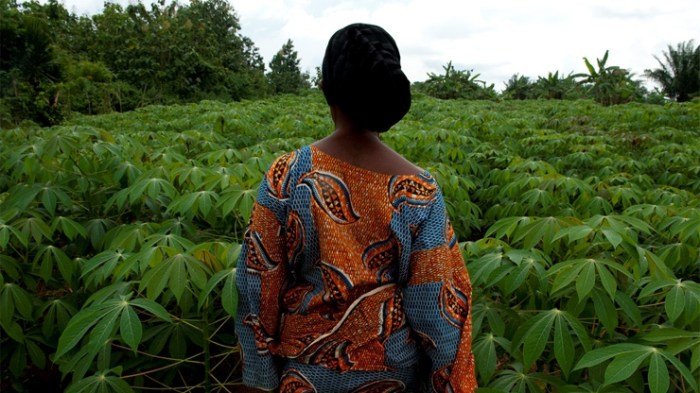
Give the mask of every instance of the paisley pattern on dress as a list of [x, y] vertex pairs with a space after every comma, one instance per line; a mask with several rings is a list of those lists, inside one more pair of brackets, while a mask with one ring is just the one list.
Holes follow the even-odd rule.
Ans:
[[305, 242], [305, 238], [303, 225], [299, 216], [295, 211], [290, 211], [287, 222], [285, 234], [286, 238], [286, 247], [288, 262], [290, 266], [294, 269], [303, 251]]
[[343, 306], [349, 297], [349, 291], [353, 288], [353, 284], [349, 277], [341, 270], [337, 267], [322, 261], [319, 266], [322, 272], [323, 279], [325, 284], [325, 290], [323, 296], [323, 301]]
[[319, 171], [313, 171], [301, 177], [300, 183], [310, 187], [314, 199], [319, 207], [338, 224], [349, 224], [357, 221], [360, 217], [353, 208], [348, 188], [340, 178], [330, 173]]
[[349, 370], [354, 364], [350, 359], [347, 350], [351, 343], [349, 340], [332, 340], [319, 343], [312, 346], [313, 349], [302, 357], [304, 363], [324, 366], [329, 369], [341, 372]]
[[268, 187], [268, 191], [271, 196], [278, 199], [282, 199], [287, 198], [290, 194], [291, 187], [289, 180], [290, 171], [297, 159], [298, 155], [296, 152], [291, 152], [281, 156], [274, 161], [266, 175], [266, 182]]
[[257, 316], [249, 314], [245, 318], [243, 322], [246, 325], [251, 327], [254, 333], [255, 341], [257, 350], [259, 355], [263, 355], [269, 353], [269, 345], [274, 341], [271, 335], [268, 334], [265, 330]]
[[406, 316], [403, 307], [403, 295], [400, 289], [395, 292], [395, 293], [393, 298], [383, 303], [381, 307], [381, 321], [382, 325], [379, 334], [380, 338], [383, 340], [387, 339], [392, 333], [397, 331], [405, 325], [406, 321]]
[[295, 284], [292, 288], [286, 290], [283, 296], [283, 302], [285, 309], [289, 312], [293, 313], [298, 311], [307, 295], [313, 291], [314, 287], [312, 284], [308, 283]]
[[287, 369], [281, 377], [279, 393], [317, 393], [316, 389], [300, 371], [293, 369]]
[[365, 384], [352, 391], [351, 393], [400, 393], [405, 391], [406, 387], [404, 383], [400, 381], [396, 380], [388, 379], [384, 379], [386, 380], [373, 381]]
[[431, 380], [433, 391], [437, 393], [454, 393], [454, 390], [450, 382], [451, 366], [447, 365], [435, 371], [432, 376]]
[[392, 177], [388, 185], [389, 196], [393, 207], [397, 210], [404, 204], [417, 207], [423, 207], [429, 205], [434, 199], [435, 194], [437, 190], [437, 184], [432, 176], [418, 175], [409, 176], [405, 175], [398, 175]]
[[370, 245], [364, 252], [362, 256], [363, 264], [367, 269], [376, 272], [377, 283], [382, 284], [391, 281], [391, 271], [395, 269], [395, 262], [400, 254], [400, 244], [396, 237], [392, 236], [390, 238]]
[[247, 250], [246, 267], [253, 272], [260, 273], [275, 270], [279, 264], [279, 262], [273, 260], [269, 257], [258, 232], [249, 229], [244, 236], [244, 241]]
[[444, 319], [454, 326], [459, 327], [463, 325], [468, 315], [468, 298], [450, 282], [443, 285], [440, 291], [440, 311]]

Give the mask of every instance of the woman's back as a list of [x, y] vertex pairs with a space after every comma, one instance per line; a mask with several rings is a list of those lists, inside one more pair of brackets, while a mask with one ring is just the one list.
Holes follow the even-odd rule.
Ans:
[[[449, 384], [449, 374], [440, 368], [452, 364], [441, 359], [440, 348], [469, 351], [468, 342], [460, 333], [469, 312], [469, 284], [456, 240], [444, 213], [445, 208], [435, 180], [426, 172], [419, 174], [389, 175], [361, 168], [327, 154], [314, 146], [308, 146], [277, 159], [268, 172], [260, 192], [251, 226], [246, 236], [246, 264], [249, 275], [238, 282], [243, 296], [259, 291], [259, 298], [244, 301], [239, 313], [244, 325], [250, 326], [254, 337], [242, 337], [242, 343], [255, 343], [255, 351], [287, 359], [287, 370], [295, 370], [293, 374], [286, 373], [281, 382], [299, 384], [299, 375], [306, 375], [306, 382], [318, 391], [349, 391], [357, 387], [391, 380], [408, 389], [417, 384], [417, 364], [421, 354], [431, 349], [435, 354], [435, 385]], [[253, 315], [245, 308], [245, 303], [259, 301], [259, 311]], [[332, 385], [322, 385], [327, 379]]]

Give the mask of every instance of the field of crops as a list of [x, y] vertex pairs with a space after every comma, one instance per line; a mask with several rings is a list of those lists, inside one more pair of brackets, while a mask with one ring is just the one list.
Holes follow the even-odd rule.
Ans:
[[[437, 176], [474, 283], [474, 346], [481, 392], [700, 392], [700, 103], [601, 107], [591, 101], [444, 101], [418, 96], [408, 116], [383, 138], [387, 143]], [[2, 390], [35, 391], [48, 382], [72, 392], [189, 391], [238, 391], [240, 367], [232, 321], [237, 301], [233, 273], [243, 233], [262, 175], [274, 157], [326, 135], [332, 126], [321, 94], [227, 104], [212, 102], [179, 106], [152, 106], [129, 113], [76, 118], [59, 127], [0, 130], [0, 332]]]

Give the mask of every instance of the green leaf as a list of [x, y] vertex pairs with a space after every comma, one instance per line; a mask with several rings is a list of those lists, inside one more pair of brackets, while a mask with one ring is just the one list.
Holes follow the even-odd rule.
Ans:
[[125, 306], [121, 314], [120, 327], [120, 334], [125, 343], [135, 352], [137, 349], [142, 337], [142, 325], [136, 313], [131, 306]]
[[187, 342], [185, 337], [184, 328], [182, 324], [175, 324], [170, 337], [169, 343], [169, 351], [172, 357], [180, 359], [184, 358], [186, 353], [187, 346]]
[[555, 265], [547, 274], [558, 272], [552, 284], [551, 293], [554, 293], [566, 287], [577, 278], [588, 260], [586, 259], [578, 259], [564, 262], [559, 264], [559, 266]]
[[68, 239], [72, 241], [79, 235], [84, 238], [87, 238], [87, 230], [80, 224], [69, 218], [60, 216], [55, 218], [52, 224], [51, 230], [54, 231], [58, 228], [65, 234]]
[[17, 221], [18, 226], [25, 237], [29, 238], [29, 237], [33, 238], [36, 244], [41, 244], [43, 239], [51, 239], [52, 235], [52, 232], [48, 225], [42, 220], [39, 218], [31, 217], [29, 218], [21, 219]]
[[113, 301], [115, 298], [119, 298], [121, 296], [125, 296], [132, 292], [132, 283], [128, 282], [117, 282], [108, 286], [107, 286], [96, 291], [85, 301], [84, 308], [91, 305], [98, 307], [109, 301]]
[[566, 228], [561, 231], [555, 235], [555, 240], [562, 237], [567, 236], [570, 244], [576, 241], [587, 237], [590, 233], [595, 230], [589, 226], [585, 225], [578, 225], [572, 227]]
[[222, 290], [222, 304], [226, 312], [231, 316], [235, 318], [237, 310], [238, 300], [238, 292], [235, 283], [235, 269], [231, 269], [231, 272], [228, 276]]
[[39, 274], [45, 282], [52, 280], [54, 263], [57, 264], [62, 277], [65, 281], [70, 282], [75, 269], [75, 265], [66, 255], [64, 251], [57, 247], [50, 245], [46, 246], [42, 246], [36, 256], [34, 262], [40, 264]]
[[9, 366], [10, 371], [15, 377], [19, 377], [23, 375], [25, 370], [27, 366], [26, 352], [25, 347], [21, 346], [15, 350], [10, 357]]
[[598, 272], [598, 276], [600, 279], [601, 283], [611, 299], [615, 299], [615, 293], [617, 289], [617, 281], [603, 263], [596, 263], [596, 268]]
[[130, 300], [130, 304], [145, 310], [164, 321], [168, 322], [172, 322], [171, 316], [164, 307], [157, 303], [151, 300], [143, 298]]
[[503, 218], [495, 222], [486, 232], [485, 237], [488, 237], [494, 234], [496, 238], [510, 238], [517, 227], [526, 225], [529, 221], [529, 217], [506, 217], [508, 218]]
[[530, 272], [530, 266], [523, 263], [515, 269], [515, 273], [511, 272], [508, 275], [505, 281], [506, 286], [505, 291], [508, 296], [515, 291], [520, 288], [527, 278]]
[[690, 332], [680, 329], [669, 327], [659, 327], [644, 335], [643, 338], [645, 341], [656, 342], [667, 342], [673, 340], [687, 338], [700, 338], [700, 332]]
[[141, 281], [139, 287], [139, 291], [143, 291], [145, 289], [149, 299], [154, 299], [161, 295], [165, 288], [170, 277], [170, 266], [167, 261], [158, 264], [156, 267], [146, 272]]
[[612, 301], [603, 292], [596, 288], [592, 293], [592, 297], [596, 314], [607, 331], [609, 337], [613, 337], [618, 325], [618, 318], [617, 311]]
[[665, 298], [665, 309], [668, 316], [671, 321], [675, 321], [682, 313], [685, 306], [685, 295], [683, 289], [680, 285], [676, 285], [668, 292]]
[[109, 308], [105, 314], [95, 326], [90, 335], [87, 346], [91, 354], [97, 354], [105, 345], [109, 345], [109, 341], [114, 334], [117, 328], [116, 322], [122, 312], [122, 308], [118, 306]]
[[93, 365], [93, 361], [96, 355], [90, 354], [87, 346], [81, 346], [78, 351], [64, 362], [59, 363], [62, 371], [67, 374], [69, 370], [73, 373], [72, 378], [73, 382], [81, 380], [91, 367]]
[[131, 253], [125, 253], [120, 250], [106, 250], [92, 257], [84, 264], [81, 277], [88, 277], [87, 282], [101, 283], [104, 282], [113, 272], [119, 263], [129, 257]]
[[554, 321], [560, 310], [552, 310], [535, 317], [538, 319], [527, 332], [524, 338], [523, 355], [523, 362], [527, 369], [533, 364], [535, 360], [539, 358], [543, 351], [547, 343]]
[[207, 300], [209, 295], [214, 288], [223, 280], [230, 274], [235, 274], [235, 269], [229, 269], [220, 271], [213, 275], [206, 284], [200, 293], [199, 297], [198, 306], [200, 310]]
[[554, 344], [554, 349], [555, 357], [561, 368], [565, 376], [568, 376], [573, 364], [575, 351], [573, 341], [567, 329], [564, 327], [561, 316], [558, 316], [555, 321]]
[[169, 287], [175, 296], [178, 302], [180, 302], [188, 281], [188, 277], [184, 259], [181, 255], [177, 255], [165, 262], [170, 265], [169, 272]]
[[55, 332], [62, 332], [67, 325], [72, 315], [74, 315], [77, 311], [73, 306], [61, 299], [47, 300], [39, 313], [44, 316], [42, 327], [42, 332], [45, 338], [51, 338]]
[[84, 336], [88, 330], [100, 320], [101, 315], [104, 315], [104, 311], [98, 308], [88, 308], [80, 311], [72, 318], [59, 338], [58, 345], [54, 359], [55, 360], [59, 359], [74, 347]]
[[123, 380], [120, 378], [115, 376], [111, 376], [106, 378], [106, 382], [113, 391], [117, 393], [134, 393], [133, 389]]
[[617, 232], [613, 229], [609, 228], [602, 228], [602, 231], [604, 235], [613, 247], [615, 250], [622, 242], [622, 236]]
[[642, 326], [642, 318], [640, 310], [638, 305], [631, 299], [629, 295], [621, 291], [617, 291], [615, 298], [617, 304], [621, 307], [623, 312], [622, 315], [628, 317], [632, 323], [636, 326]]
[[693, 390], [698, 391], [698, 381], [683, 363], [674, 356], [666, 353], [662, 351], [658, 352], [671, 363], [681, 374], [687, 383]]
[[8, 335], [11, 339], [17, 342], [21, 343], [25, 341], [25, 337], [22, 328], [18, 323], [13, 320], [8, 321], [4, 321], [4, 318], [0, 318], [0, 325], [2, 328]]
[[669, 373], [668, 369], [660, 354], [656, 353], [652, 354], [649, 366], [648, 375], [648, 382], [651, 393], [667, 393], [670, 384]]
[[489, 333], [478, 338], [474, 343], [473, 349], [475, 357], [481, 359], [476, 364], [477, 369], [480, 375], [482, 375], [487, 381], [492, 376], [496, 369], [497, 365], [497, 355], [495, 347], [495, 342], [493, 338], [493, 334]]
[[27, 351], [31, 360], [34, 365], [41, 369], [44, 369], [46, 364], [46, 356], [42, 349], [32, 340], [26, 340], [25, 343]]
[[615, 344], [590, 351], [584, 354], [577, 364], [574, 370], [585, 368], [589, 368], [601, 363], [611, 358], [624, 354], [643, 351], [648, 351], [648, 347], [637, 344], [630, 344], [625, 343], [621, 344]]
[[69, 385], [65, 393], [94, 393], [92, 392], [101, 393], [106, 393], [105, 389], [100, 389], [101, 379], [97, 376], [93, 376], [86, 378], [82, 379]]
[[605, 384], [607, 385], [622, 381], [628, 378], [638, 369], [642, 362], [652, 354], [648, 347], [643, 349], [634, 351], [617, 356], [607, 367], [605, 373]]
[[14, 306], [25, 319], [29, 320], [33, 320], [32, 314], [33, 310], [32, 303], [32, 296], [24, 289], [17, 285], [8, 283], [3, 286], [5, 290], [11, 298]]
[[660, 258], [650, 251], [640, 246], [636, 246], [640, 258], [647, 262], [649, 267], [649, 271], [653, 279], [670, 280], [675, 278], [673, 273], [665, 264]]
[[27, 234], [21, 232], [13, 226], [0, 223], [0, 250], [5, 249], [10, 242], [10, 234], [25, 247], [28, 245], [28, 238]]
[[583, 262], [585, 266], [581, 269], [581, 273], [577, 279], [575, 284], [579, 300], [579, 301], [583, 301], [593, 288], [595, 284], [595, 268], [596, 262], [592, 259], [585, 262]]

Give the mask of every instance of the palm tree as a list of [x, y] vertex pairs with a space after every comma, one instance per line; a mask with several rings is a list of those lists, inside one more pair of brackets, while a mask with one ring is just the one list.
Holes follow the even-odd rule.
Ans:
[[694, 47], [693, 40], [689, 40], [691, 41], [678, 43], [676, 49], [668, 44], [668, 51], [663, 52], [664, 62], [656, 56], [653, 57], [659, 62], [661, 67], [653, 70], [645, 69], [645, 75], [660, 84], [664, 93], [668, 96], [675, 99], [679, 102], [689, 101], [693, 96], [700, 95], [700, 46]]

